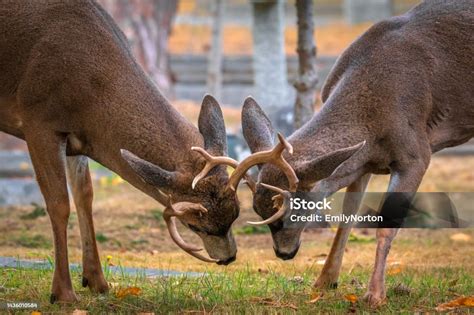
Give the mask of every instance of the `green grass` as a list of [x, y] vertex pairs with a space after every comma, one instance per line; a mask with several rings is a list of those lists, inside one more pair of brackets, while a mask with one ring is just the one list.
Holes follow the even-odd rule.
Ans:
[[40, 217], [46, 216], [46, 212], [45, 208], [35, 203], [32, 203], [32, 206], [34, 206], [34, 209], [30, 212], [26, 214], [20, 216], [20, 219], [25, 220], [32, 220], [36, 219]]
[[153, 219], [160, 223], [162, 225], [164, 221], [163, 212], [161, 209], [152, 209], [150, 212]]
[[[52, 274], [49, 270], [0, 269], [1, 286], [0, 295], [0, 302], [23, 301], [38, 302], [40, 311], [49, 313], [71, 311], [75, 309], [88, 310], [91, 314], [108, 313], [134, 314], [140, 312], [173, 313], [213, 311], [217, 313], [249, 313], [253, 314], [270, 313], [293, 313], [297, 311], [303, 313], [324, 313], [373, 312], [366, 304], [360, 301], [353, 304], [343, 297], [348, 294], [354, 294], [361, 298], [365, 291], [363, 285], [368, 281], [369, 269], [361, 269], [341, 276], [340, 285], [337, 290], [326, 291], [318, 302], [310, 304], [311, 286], [315, 273], [311, 268], [300, 274], [291, 274], [291, 270], [285, 275], [270, 270], [266, 273], [253, 272], [249, 267], [233, 272], [229, 272], [225, 268], [220, 272], [209, 272], [198, 278], [187, 277], [147, 278], [141, 276], [113, 275], [106, 271], [106, 279], [115, 286], [108, 295], [92, 295], [88, 289], [80, 287], [80, 273], [71, 272], [76, 291], [81, 300], [73, 305], [49, 305], [49, 293]], [[387, 276], [388, 302], [376, 311], [382, 313], [395, 313], [432, 312], [437, 305], [462, 295], [468, 295], [474, 293], [474, 283], [472, 275], [460, 268], [433, 268], [429, 270], [407, 269], [397, 275]], [[136, 287], [142, 288], [139, 296], [128, 296], [122, 299], [116, 297], [115, 293], [121, 288]], [[400, 283], [409, 288], [409, 293], [395, 289]], [[465, 308], [463, 312], [474, 312]]]
[[96, 233], [96, 238], [97, 242], [102, 243], [108, 242], [110, 240], [109, 237], [104, 234], [100, 232]]
[[270, 233], [270, 230], [268, 226], [267, 225], [261, 226], [250, 225], [246, 225], [235, 229], [235, 234], [240, 235], [246, 235], [261, 234], [265, 234]]
[[44, 248], [48, 249], [52, 248], [52, 244], [49, 238], [47, 238], [44, 236], [39, 234], [35, 234], [31, 235], [25, 232], [20, 235], [14, 240], [18, 245], [28, 248]]

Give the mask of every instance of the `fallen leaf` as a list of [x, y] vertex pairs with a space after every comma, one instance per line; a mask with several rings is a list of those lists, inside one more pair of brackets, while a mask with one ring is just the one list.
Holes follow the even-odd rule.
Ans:
[[295, 305], [291, 303], [280, 303], [279, 306], [276, 307], [289, 308], [290, 308], [296, 311], [298, 310], [298, 307]]
[[402, 268], [400, 267], [395, 267], [397, 268], [392, 268], [387, 271], [387, 274], [390, 275], [395, 275], [401, 272], [402, 270]]
[[467, 297], [460, 297], [454, 300], [441, 304], [436, 307], [436, 311], [444, 311], [449, 310], [454, 308], [467, 307], [474, 307], [474, 296], [471, 296]]
[[400, 273], [401, 271], [402, 273], [403, 268], [402, 264], [398, 262], [393, 262], [395, 263], [391, 263], [389, 269], [388, 267], [387, 274], [390, 275], [395, 275]]
[[32, 310], [31, 315], [41, 315], [42, 313], [38, 311], [33, 311]]
[[344, 298], [348, 301], [352, 303], [354, 303], [358, 301], [358, 297], [354, 294], [347, 294], [349, 295], [345, 295]]
[[318, 265], [324, 265], [326, 261], [325, 259], [319, 259], [321, 260], [317, 260], [316, 263]]
[[129, 287], [125, 288], [119, 288], [115, 294], [115, 296], [118, 298], [124, 298], [124, 297], [132, 295], [137, 296], [141, 294], [141, 289], [137, 287]]
[[323, 294], [324, 293], [318, 293], [314, 292], [316, 293], [312, 293], [309, 301], [305, 302], [308, 304], [313, 304], [320, 300], [322, 298]]
[[468, 235], [464, 233], [457, 233], [450, 236], [450, 238], [451, 240], [461, 242], [467, 242], [471, 240], [471, 236]]
[[88, 313], [87, 311], [78, 309], [75, 309], [72, 313], [72, 315], [87, 315]]

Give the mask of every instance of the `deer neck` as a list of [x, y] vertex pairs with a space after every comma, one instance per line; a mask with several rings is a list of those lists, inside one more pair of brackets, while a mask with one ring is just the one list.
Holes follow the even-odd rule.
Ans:
[[[362, 120], [358, 121], [352, 116], [357, 114], [353, 112], [348, 112], [342, 109], [341, 111], [347, 113], [343, 116], [336, 114], [336, 109], [322, 109], [319, 113], [314, 116], [308, 123], [294, 133], [289, 139], [293, 146], [295, 153], [292, 155], [299, 160], [309, 160], [335, 150], [355, 145], [363, 141], [370, 141], [371, 135], [368, 124]], [[347, 121], [343, 118], [347, 116]]]
[[198, 156], [189, 149], [193, 146], [203, 146], [203, 140], [199, 131], [176, 110], [160, 93], [148, 79], [144, 78], [141, 84], [136, 89], [132, 86], [122, 88], [123, 93], [110, 93], [106, 106], [93, 113], [88, 121], [97, 121], [93, 128], [88, 128], [85, 137], [85, 143], [84, 147], [87, 155], [118, 174], [133, 185], [156, 198], [154, 189], [147, 187], [122, 158], [120, 150], [125, 149], [144, 159], [169, 171], [178, 171], [193, 174], [197, 163], [201, 162]]

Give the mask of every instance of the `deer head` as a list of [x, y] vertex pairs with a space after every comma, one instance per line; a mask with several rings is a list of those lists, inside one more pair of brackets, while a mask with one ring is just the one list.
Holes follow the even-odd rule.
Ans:
[[[144, 182], [155, 187], [166, 201], [165, 208], [163, 215], [172, 238], [177, 245], [191, 255], [204, 261], [222, 264], [227, 264], [235, 260], [236, 254], [236, 245], [231, 230], [231, 225], [239, 214], [239, 203], [237, 197], [233, 191], [227, 188], [229, 181], [226, 166], [237, 167], [237, 161], [227, 157], [221, 157], [218, 165], [209, 169], [209, 158], [212, 154], [221, 156], [227, 153], [226, 134], [222, 112], [218, 103], [212, 96], [207, 95], [203, 101], [198, 121], [199, 130], [203, 138], [204, 148], [209, 156], [204, 156], [195, 152], [196, 148], [189, 148], [190, 163], [176, 170], [168, 170], [144, 160], [130, 152], [122, 150], [123, 157]], [[177, 219], [201, 238], [210, 258], [200, 254], [202, 248], [185, 242], [179, 234], [176, 224]], [[193, 180], [196, 175], [198, 180]]]
[[[258, 185], [254, 195], [253, 204], [254, 209], [264, 220], [260, 222], [248, 222], [256, 225], [268, 224], [271, 231], [276, 255], [284, 260], [293, 258], [298, 252], [300, 244], [300, 235], [304, 228], [303, 226], [297, 228], [293, 227], [287, 228], [283, 223], [288, 210], [283, 200], [288, 197], [290, 192], [298, 191], [310, 191], [315, 183], [335, 173], [336, 169], [357, 152], [365, 143], [361, 143], [350, 147], [337, 150], [307, 159], [302, 156], [309, 156], [307, 152], [303, 155], [301, 151], [307, 151], [311, 144], [305, 143], [304, 150], [298, 141], [298, 146], [292, 147], [292, 136], [285, 145], [294, 148], [282, 156], [282, 160], [287, 159], [287, 168], [277, 167], [273, 164], [259, 164], [258, 182], [263, 184]], [[245, 100], [242, 111], [242, 127], [244, 136], [253, 154], [248, 159], [252, 158], [273, 147], [275, 134], [270, 120], [253, 98], [249, 97]], [[289, 167], [295, 175], [290, 175]], [[278, 135], [280, 142], [282, 137]], [[312, 140], [308, 138], [305, 142]]]

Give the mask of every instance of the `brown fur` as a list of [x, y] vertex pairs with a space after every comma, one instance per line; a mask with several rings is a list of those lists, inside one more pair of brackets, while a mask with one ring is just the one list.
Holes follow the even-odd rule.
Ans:
[[[327, 80], [322, 93], [324, 106], [312, 119], [288, 138], [294, 149], [294, 155], [285, 157], [295, 170], [300, 180], [299, 189], [307, 191], [312, 189], [331, 193], [355, 183], [357, 187], [365, 187], [363, 178], [365, 174], [392, 174], [388, 192], [406, 191], [411, 192], [416, 191], [430, 160], [431, 154], [446, 147], [458, 145], [467, 141], [474, 136], [474, 82], [473, 78], [474, 60], [474, 2], [466, 0], [456, 1], [433, 0], [424, 2], [405, 14], [376, 24], [350, 46], [339, 59]], [[252, 114], [243, 113], [243, 124], [244, 134], [253, 151], [272, 146], [271, 128], [255, 102], [248, 99], [243, 110]], [[377, 304], [386, 297], [383, 287], [383, 272], [390, 242], [395, 235], [391, 232], [380, 232], [376, 266], [367, 297], [372, 304]], [[294, 230], [291, 239], [280, 241], [279, 233], [287, 233], [278, 222], [271, 227], [278, 256], [291, 259], [298, 251], [300, 230]], [[254, 198], [254, 208], [264, 219], [274, 214], [269, 199], [273, 194], [261, 187]], [[259, 175], [262, 182], [276, 186], [287, 187], [286, 178], [279, 170], [271, 166], [263, 166]], [[341, 237], [333, 245], [343, 250], [347, 237]], [[361, 149], [351, 151], [348, 147], [367, 141]], [[338, 270], [329, 281], [319, 281], [325, 285], [337, 281]], [[341, 265], [328, 259], [326, 264]]]
[[[0, 130], [27, 141], [36, 173], [52, 222], [55, 239], [56, 263], [52, 300], [68, 301], [75, 300], [69, 276], [65, 225], [70, 212], [65, 175], [66, 162], [69, 168], [70, 181], [80, 216], [84, 250], [84, 284], [100, 292], [107, 290], [98, 259], [91, 214], [92, 190], [87, 162], [80, 156], [87, 156], [99, 162], [120, 175], [133, 185], [162, 203], [167, 201], [157, 189], [172, 195], [175, 202], [188, 201], [200, 203], [210, 211], [201, 217], [191, 214], [180, 219], [200, 235], [210, 256], [224, 262], [235, 260], [236, 246], [229, 228], [240, 212], [235, 194], [225, 189], [228, 178], [225, 167], [217, 168], [192, 191], [191, 181], [204, 165], [204, 159], [197, 153], [190, 151], [191, 146], [200, 146], [221, 155], [226, 153], [225, 129], [221, 111], [216, 101], [210, 95], [204, 98], [199, 122], [200, 132], [169, 104], [134, 59], [125, 37], [109, 15], [95, 1], [85, 0], [57, 1], [8, 1], [0, 6]], [[123, 148], [139, 156], [124, 160], [119, 152]], [[78, 157], [67, 162], [66, 155]]]

